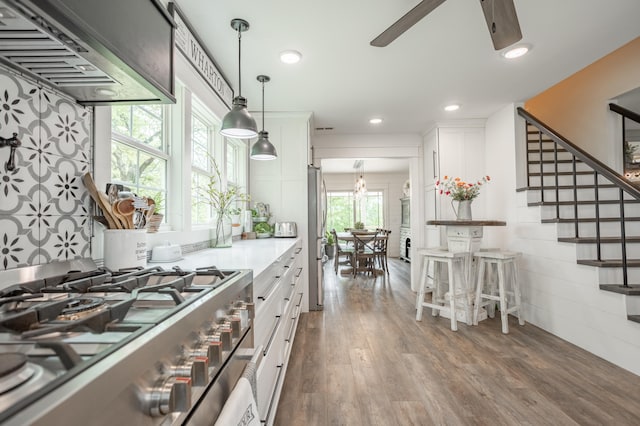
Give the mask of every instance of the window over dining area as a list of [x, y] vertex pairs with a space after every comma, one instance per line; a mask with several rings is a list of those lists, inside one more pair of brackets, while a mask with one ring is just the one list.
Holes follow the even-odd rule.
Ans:
[[356, 197], [352, 191], [328, 191], [327, 196], [327, 230], [334, 229], [341, 231], [347, 228], [352, 228], [356, 222], [362, 222], [367, 229], [384, 228], [384, 191], [369, 190], [364, 196]]

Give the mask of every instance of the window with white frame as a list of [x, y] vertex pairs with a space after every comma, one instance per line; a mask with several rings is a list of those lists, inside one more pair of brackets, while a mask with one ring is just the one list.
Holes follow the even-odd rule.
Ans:
[[153, 198], [156, 204], [156, 212], [164, 214], [166, 219], [165, 201], [167, 197], [167, 170], [168, 162], [167, 121], [168, 109], [162, 105], [119, 105], [112, 107], [111, 112], [112, 143], [111, 156], [111, 172], [112, 182], [117, 183], [129, 188], [137, 195]]
[[353, 191], [328, 191], [327, 196], [327, 230], [335, 229], [340, 232], [344, 229], [353, 227], [356, 222], [361, 222], [368, 228], [372, 229], [384, 227], [384, 219], [383, 215], [384, 205], [384, 191], [368, 191], [365, 196], [355, 197]]
[[[215, 138], [216, 132], [215, 119], [209, 110], [199, 101], [193, 95], [192, 100], [191, 129], [192, 164], [191, 173], [191, 197], [192, 201], [191, 220], [192, 225], [206, 225], [211, 219], [213, 214], [211, 206], [206, 201], [206, 196], [203, 191], [208, 185], [215, 173], [213, 161], [215, 157]], [[218, 186], [223, 183], [217, 182]]]
[[[228, 186], [236, 186], [239, 193], [247, 193], [247, 142], [237, 139], [227, 138], [225, 143], [226, 159], [226, 177]], [[245, 207], [245, 201], [238, 201], [236, 204], [236, 214]]]

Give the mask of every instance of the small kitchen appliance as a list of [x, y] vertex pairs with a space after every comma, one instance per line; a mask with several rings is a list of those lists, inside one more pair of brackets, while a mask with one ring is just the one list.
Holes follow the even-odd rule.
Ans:
[[297, 237], [297, 224], [294, 222], [286, 221], [284, 222], [276, 222], [274, 226], [274, 237], [278, 237], [287, 238]]

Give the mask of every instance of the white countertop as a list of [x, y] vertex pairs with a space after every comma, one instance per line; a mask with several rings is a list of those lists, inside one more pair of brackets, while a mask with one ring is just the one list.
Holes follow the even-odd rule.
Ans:
[[232, 242], [232, 247], [206, 249], [184, 255], [183, 259], [175, 262], [155, 263], [148, 262], [151, 267], [157, 265], [170, 270], [174, 265], [186, 270], [192, 270], [199, 267], [215, 266], [221, 269], [252, 269], [254, 279], [272, 263], [296, 243], [300, 238], [266, 238], [264, 239], [242, 240]]

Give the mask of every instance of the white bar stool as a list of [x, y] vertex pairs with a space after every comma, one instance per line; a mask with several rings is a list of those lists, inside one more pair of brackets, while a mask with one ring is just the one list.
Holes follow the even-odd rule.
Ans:
[[[508, 318], [509, 313], [517, 312], [518, 321], [520, 325], [524, 325], [525, 322], [521, 314], [521, 294], [519, 286], [517, 260], [520, 256], [520, 253], [498, 250], [494, 251], [481, 251], [474, 253], [477, 263], [477, 280], [473, 320], [477, 326], [480, 307], [489, 306], [488, 313], [490, 317], [494, 317], [495, 305], [495, 301], [499, 302], [501, 315], [502, 331], [505, 335], [509, 333]], [[511, 294], [514, 299], [514, 304], [510, 308], [508, 305], [508, 298]], [[511, 279], [508, 283], [506, 279], [508, 267], [511, 267]], [[497, 283], [496, 283], [492, 268], [494, 264], [497, 270]], [[489, 266], [488, 280], [485, 280], [485, 272]], [[511, 289], [507, 290], [507, 284], [511, 284]]]
[[[465, 268], [465, 263], [468, 254], [463, 252], [450, 252], [444, 249], [439, 248], [417, 249], [417, 254], [422, 257], [422, 274], [416, 302], [417, 313], [416, 320], [420, 322], [422, 318], [423, 308], [427, 307], [432, 309], [432, 315], [437, 316], [442, 309], [450, 309], [451, 325], [451, 330], [457, 331], [456, 304], [456, 299], [467, 296], [464, 293]], [[445, 303], [443, 284], [441, 277], [440, 268], [442, 264], [447, 265], [449, 286], [449, 307]], [[433, 263], [433, 286], [427, 286], [428, 273], [430, 263]], [[469, 303], [462, 303], [465, 306], [467, 322], [471, 323], [471, 315]], [[431, 293], [431, 302], [426, 302], [424, 299], [426, 293]]]

